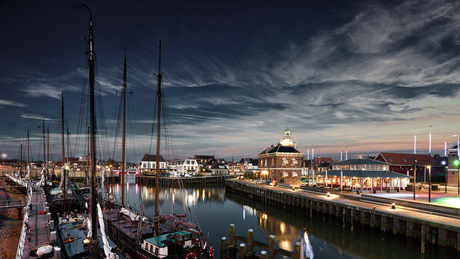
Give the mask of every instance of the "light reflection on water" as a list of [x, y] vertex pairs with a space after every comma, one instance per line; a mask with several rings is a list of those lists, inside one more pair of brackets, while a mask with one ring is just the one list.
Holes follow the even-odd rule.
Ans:
[[[351, 231], [338, 226], [335, 222], [325, 221], [320, 217], [309, 218], [309, 213], [302, 211], [263, 204], [247, 197], [234, 194], [226, 191], [224, 187], [196, 187], [183, 189], [175, 188], [162, 188], [159, 193], [160, 213], [180, 213], [194, 214], [205, 236], [209, 232], [209, 243], [214, 245], [218, 257], [221, 237], [228, 237], [229, 225], [235, 223], [236, 235], [247, 236], [248, 229], [253, 229], [255, 240], [267, 243], [269, 235], [275, 235], [278, 246], [283, 249], [293, 251], [296, 242], [300, 241], [308, 230], [308, 238], [311, 253], [316, 259], [321, 258], [393, 258], [397, 257], [418, 258], [436, 258], [428, 255], [422, 255], [417, 251], [390, 242], [374, 236]], [[138, 210], [140, 205], [144, 204], [144, 213], [148, 216], [152, 217], [154, 213], [154, 187], [141, 185], [138, 192], [132, 187], [126, 192], [128, 205]], [[116, 191], [115, 196], [119, 201], [121, 189], [111, 188]], [[260, 254], [260, 248], [255, 251]], [[187, 206], [191, 207], [190, 211]]]

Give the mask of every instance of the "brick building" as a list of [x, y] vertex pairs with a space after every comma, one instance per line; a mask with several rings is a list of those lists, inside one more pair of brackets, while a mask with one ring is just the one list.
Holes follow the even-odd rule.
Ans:
[[296, 149], [296, 145], [294, 141], [291, 137], [290, 130], [286, 129], [283, 137], [277, 145], [273, 145], [264, 149], [258, 156], [260, 170], [262, 179], [268, 179], [272, 178], [279, 182], [292, 183], [300, 179], [301, 175], [302, 167], [303, 154]]

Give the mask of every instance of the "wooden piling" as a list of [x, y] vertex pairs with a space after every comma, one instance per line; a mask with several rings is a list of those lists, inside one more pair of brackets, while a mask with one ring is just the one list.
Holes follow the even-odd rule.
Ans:
[[236, 245], [235, 232], [235, 224], [230, 224], [229, 233], [229, 240], [230, 238], [229, 243], [230, 241], [229, 245], [231, 246], [235, 246]]
[[267, 251], [262, 251], [260, 257], [260, 259], [267, 259], [268, 258], [267, 255]]
[[276, 256], [275, 252], [276, 246], [275, 235], [270, 235], [269, 238], [268, 250], [269, 254], [269, 258], [272, 259], [276, 258]]
[[239, 247], [239, 258], [241, 259], [246, 258], [246, 257], [245, 253], [246, 254], [245, 250], [246, 246], [244, 243], [241, 243]]
[[220, 250], [220, 257], [221, 259], [225, 259], [226, 257], [227, 240], [226, 237], [222, 237], [221, 239]]
[[295, 251], [294, 258], [296, 258], [297, 259], [302, 257], [300, 256], [302, 251], [301, 250], [301, 246], [300, 242], [296, 242], [295, 245]]
[[426, 225], [422, 225], [421, 228], [421, 239], [420, 237], [421, 245], [420, 243], [421, 247], [420, 252], [423, 254], [425, 254], [425, 250], [426, 234]]
[[253, 229], [249, 229], [248, 232], [248, 254], [252, 255], [254, 252], [254, 236]]

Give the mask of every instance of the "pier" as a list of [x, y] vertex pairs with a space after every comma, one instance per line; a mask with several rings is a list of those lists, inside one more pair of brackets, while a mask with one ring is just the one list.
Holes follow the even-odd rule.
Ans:
[[16, 258], [37, 258], [37, 249], [40, 247], [51, 244], [51, 231], [54, 230], [54, 223], [51, 219], [51, 215], [45, 201], [45, 194], [42, 188], [34, 186], [31, 182], [25, 181], [10, 175], [8, 175], [9, 179], [26, 188], [26, 201], [18, 201], [14, 206], [16, 207], [22, 205], [22, 210], [24, 214], [22, 228], [17, 249]]
[[348, 228], [353, 231], [369, 230], [382, 236], [394, 240], [404, 240], [414, 242], [417, 249], [423, 254], [429, 251], [436, 249], [460, 255], [460, 209], [451, 207], [437, 205], [421, 201], [412, 201], [408, 198], [393, 198], [389, 195], [381, 196], [369, 194], [328, 193], [324, 191], [314, 192], [300, 189], [286, 188], [290, 186], [270, 186], [253, 181], [227, 180], [226, 186], [231, 192], [262, 201], [265, 205], [276, 204], [286, 207], [298, 208], [305, 211], [306, 217], [312, 217], [312, 213], [319, 213], [325, 218], [331, 218], [344, 228]]

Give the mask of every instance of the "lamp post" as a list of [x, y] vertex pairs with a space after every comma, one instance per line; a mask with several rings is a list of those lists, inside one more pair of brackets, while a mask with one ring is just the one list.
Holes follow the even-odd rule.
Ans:
[[455, 166], [457, 166], [458, 172], [458, 178], [457, 176], [458, 180], [458, 194], [460, 194], [460, 176], [459, 178], [460, 170], [460, 164], [459, 160], [455, 160], [454, 163]]
[[428, 165], [427, 168], [428, 168], [429, 176], [429, 192], [428, 201], [431, 202], [431, 165]]
[[457, 176], [458, 180], [458, 194], [460, 194], [460, 167], [459, 163], [460, 155], [460, 135], [454, 135], [452, 136], [457, 136], [457, 160], [453, 162], [457, 167], [458, 168], [458, 172]]

